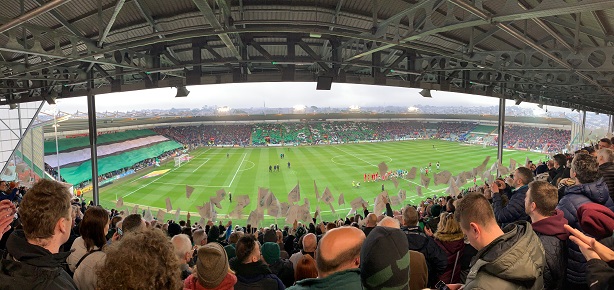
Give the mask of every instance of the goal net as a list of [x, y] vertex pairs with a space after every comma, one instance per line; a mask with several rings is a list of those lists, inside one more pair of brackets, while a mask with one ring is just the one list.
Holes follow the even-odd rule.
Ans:
[[189, 161], [193, 158], [188, 154], [183, 154], [183, 155], [175, 157], [174, 158], [175, 163], [175, 167], [179, 167], [184, 163]]

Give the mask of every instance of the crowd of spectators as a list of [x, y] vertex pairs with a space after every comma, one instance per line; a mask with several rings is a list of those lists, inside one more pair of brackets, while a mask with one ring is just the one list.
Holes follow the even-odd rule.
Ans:
[[[261, 146], [271, 144], [305, 144], [344, 143], [362, 141], [382, 141], [432, 138], [456, 141], [465, 141], [472, 130], [480, 125], [470, 122], [450, 122], [428, 123], [417, 121], [356, 122], [346, 121], [334, 121], [332, 122], [320, 122], [242, 125], [175, 127], [156, 128], [155, 131], [183, 144], [196, 146], [211, 145], [222, 145]], [[512, 125], [505, 128], [506, 140], [504, 146], [532, 150], [542, 150], [547, 145], [547, 152], [562, 152], [570, 141], [571, 131], [565, 130]], [[487, 145], [497, 146], [497, 136], [482, 137], [489, 141]]]
[[505, 137], [504, 146], [508, 148], [522, 148], [530, 150], [541, 150], [545, 149], [549, 152], [562, 152], [563, 150], [570, 141], [571, 136], [571, 132], [567, 130], [554, 129], [548, 128], [538, 128], [522, 126], [506, 126], [505, 131]]
[[[273, 224], [266, 227], [236, 224], [229, 220], [200, 224], [191, 222], [190, 215], [183, 221], [158, 221], [145, 214], [109, 210], [75, 201], [65, 186], [52, 180], [41, 180], [22, 194], [23, 200], [0, 199], [0, 250], [4, 252], [0, 270], [0, 289], [386, 289], [406, 289], [441, 288], [441, 283], [455, 289], [501, 289], [614, 289], [614, 269], [610, 266], [614, 259], [614, 153], [611, 140], [603, 138], [597, 148], [587, 148], [568, 156], [557, 153], [549, 163], [515, 169], [509, 176], [501, 176], [490, 184], [475, 187], [456, 196], [427, 197], [419, 203], [394, 207], [384, 195], [385, 212], [370, 212], [365, 204], [362, 211], [340, 219], [322, 220], [317, 210], [307, 224], [295, 221], [290, 225]], [[0, 182], [0, 197], [9, 196], [8, 182]]]
[[241, 146], [246, 146], [250, 144], [251, 126], [247, 125], [200, 125], [198, 126], [159, 127], [152, 129], [152, 130], [171, 139], [175, 140], [185, 145], [195, 146], [218, 145], [227, 145], [232, 146], [236, 145]]

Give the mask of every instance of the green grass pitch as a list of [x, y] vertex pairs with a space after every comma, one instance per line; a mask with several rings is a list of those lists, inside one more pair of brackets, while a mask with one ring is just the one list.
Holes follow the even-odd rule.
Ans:
[[[363, 182], [363, 174], [377, 172], [377, 164], [384, 161], [391, 170], [402, 169], [409, 170], [413, 167], [426, 167], [430, 161], [436, 173], [435, 163], [440, 161], [442, 170], [449, 170], [454, 176], [463, 171], [469, 171], [480, 164], [486, 156], [491, 156], [490, 167], [496, 158], [496, 148], [470, 145], [436, 140], [416, 140], [408, 141], [317, 146], [253, 148], [201, 148], [189, 153], [194, 159], [175, 168], [173, 160], [157, 168], [145, 170], [101, 189], [100, 200], [104, 208], [114, 208], [118, 197], [123, 197], [125, 205], [124, 209], [129, 210], [137, 203], [141, 210], [151, 206], [154, 218], [159, 208], [165, 208], [165, 197], [170, 197], [174, 211], [179, 207], [184, 215], [188, 209], [194, 217], [192, 221], [198, 221], [196, 206], [200, 206], [222, 188], [236, 196], [249, 194], [251, 201], [244, 211], [244, 219], [237, 222], [244, 224], [250, 211], [256, 209], [258, 187], [268, 187], [280, 201], [287, 201], [287, 194], [300, 181], [301, 199], [309, 198], [312, 212], [320, 205], [323, 219], [343, 218], [350, 211], [350, 201], [360, 196], [369, 201], [372, 208], [374, 198], [380, 193], [382, 182], [389, 194], [397, 194], [400, 188], [407, 190], [407, 204], [418, 204], [424, 197], [417, 197], [416, 186], [420, 182], [419, 173], [415, 180], [400, 179], [399, 189], [395, 189], [392, 181]], [[347, 204], [339, 206], [335, 201], [336, 214], [332, 214], [328, 205], [316, 200], [313, 185], [315, 179], [320, 195], [328, 186], [336, 200], [342, 192]], [[544, 154], [522, 151], [505, 150], [502, 164], [508, 166], [510, 157], [522, 164], [527, 156], [535, 162], [546, 157]], [[226, 198], [222, 203], [222, 209], [218, 209], [218, 219], [226, 221], [226, 214], [234, 210], [235, 200], [231, 204]], [[443, 195], [447, 185], [434, 186], [432, 179], [429, 188], [423, 190], [424, 196]], [[148, 178], [140, 178], [147, 172], [170, 169], [165, 175]], [[196, 188], [190, 199], [186, 198], [185, 189], [186, 184]], [[281, 172], [269, 172], [268, 166], [278, 164]], [[265, 215], [264, 226], [276, 220]], [[352, 187], [352, 181], [361, 182], [360, 188]], [[280, 159], [280, 153], [285, 153], [285, 159]], [[473, 182], [469, 181], [465, 187], [472, 186]], [[287, 162], [291, 162], [291, 168], [287, 168]], [[173, 218], [170, 212], [165, 218]], [[91, 198], [91, 192], [85, 198]], [[278, 221], [283, 224], [283, 217]]]

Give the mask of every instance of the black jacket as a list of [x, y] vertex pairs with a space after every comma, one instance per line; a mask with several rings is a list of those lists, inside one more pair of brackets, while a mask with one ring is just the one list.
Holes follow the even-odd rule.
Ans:
[[294, 276], [294, 268], [292, 263], [287, 259], [279, 259], [276, 263], [269, 265], [271, 272], [277, 276], [283, 283], [287, 288], [293, 285], [295, 281]]
[[614, 201], [614, 163], [612, 162], [606, 162], [606, 163], [599, 165], [599, 172], [602, 176], [604, 180], [607, 185], [609, 192], [610, 196]]
[[417, 227], [403, 227], [401, 228], [407, 237], [409, 246], [409, 250], [417, 251], [423, 254], [427, 262], [428, 274], [428, 281], [427, 286], [432, 287], [438, 282], [437, 278], [445, 272], [447, 265], [447, 255], [437, 244], [433, 239], [427, 236]]
[[568, 168], [564, 166], [560, 166], [559, 168], [551, 170], [549, 173], [550, 174], [550, 178], [549, 180], [552, 185], [557, 186], [559, 181], [564, 178], [569, 178], [570, 176], [570, 168]]
[[[610, 267], [607, 263], [599, 259], [592, 259], [587, 262], [586, 270], [587, 268], [587, 281], [590, 286], [591, 284], [590, 290], [614, 290], [614, 268]], [[598, 241], [601, 243], [611, 249], [614, 249], [614, 237], [609, 237]]]
[[55, 290], [53, 289], [77, 289], [77, 287], [68, 273], [63, 269], [66, 259], [70, 254], [70, 252], [61, 252], [57, 254], [52, 254], [47, 250], [41, 247], [28, 243], [25, 237], [23, 230], [17, 230], [12, 233], [7, 242], [7, 247], [8, 257], [2, 259], [0, 267], [0, 289], [17, 289], [21, 290], [28, 289]]
[[233, 288], [237, 290], [250, 289], [260, 289], [281, 290], [285, 289], [283, 282], [275, 275], [272, 273], [267, 265], [261, 261], [245, 264], [239, 262], [235, 259], [233, 262], [229, 261], [231, 268], [235, 271], [238, 281]]
[[546, 262], [546, 266], [544, 270], [544, 285], [546, 290], [553, 289], [562, 289], [564, 281], [566, 280], [566, 272], [568, 256], [567, 249], [567, 245], [569, 234], [563, 227], [567, 222], [562, 211], [556, 209], [556, 215], [545, 218], [532, 224], [533, 229], [541, 241], [545, 251]]
[[503, 227], [508, 224], [521, 220], [528, 221], [529, 219], [528, 215], [525, 212], [524, 201], [528, 187], [526, 185], [519, 188], [513, 192], [506, 206], [503, 205], [501, 194], [493, 194], [493, 208], [496, 221]]

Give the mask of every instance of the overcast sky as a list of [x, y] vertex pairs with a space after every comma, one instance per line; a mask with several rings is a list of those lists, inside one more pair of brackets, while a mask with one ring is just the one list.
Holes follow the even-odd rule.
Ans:
[[[446, 106], [489, 106], [498, 105], [498, 99], [489, 97], [437, 91], [432, 91], [432, 99], [421, 97], [419, 89], [380, 86], [333, 83], [331, 91], [319, 91], [315, 90], [316, 83], [289, 83], [247, 83], [189, 86], [190, 95], [186, 98], [175, 98], [176, 88], [165, 88], [100, 95], [96, 96], [96, 107], [98, 112], [113, 111], [127, 111], [145, 109], [198, 108], [205, 106], [227, 106], [231, 108], [240, 108], [263, 107], [266, 102], [266, 107], [279, 107], [288, 108], [297, 105], [345, 108], [353, 105], [362, 107], [375, 106], [409, 106], [419, 105]], [[58, 109], [68, 113], [73, 113], [77, 111], [87, 111], [87, 102], [85, 97], [58, 100]], [[524, 102], [519, 106], [530, 108], [539, 112], [537, 105]], [[513, 101], [508, 100], [506, 105], [512, 105]], [[549, 109], [558, 110], [553, 107]]]

